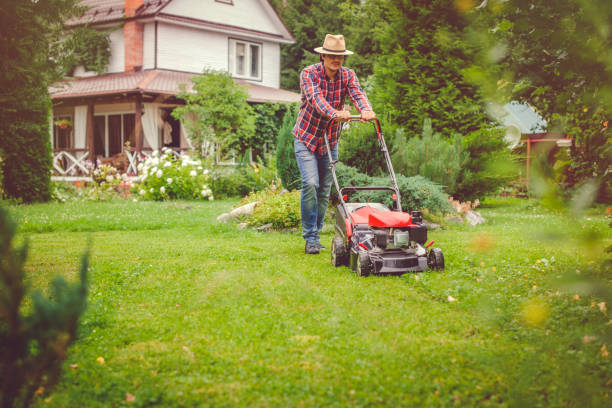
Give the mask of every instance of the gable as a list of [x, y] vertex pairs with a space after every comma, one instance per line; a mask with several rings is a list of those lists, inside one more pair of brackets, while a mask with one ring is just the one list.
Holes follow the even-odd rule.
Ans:
[[160, 10], [160, 15], [168, 15], [198, 20], [210, 23], [250, 30], [274, 35], [293, 42], [293, 38], [267, 0], [200, 0], [196, 1], [190, 0], [173, 0]]

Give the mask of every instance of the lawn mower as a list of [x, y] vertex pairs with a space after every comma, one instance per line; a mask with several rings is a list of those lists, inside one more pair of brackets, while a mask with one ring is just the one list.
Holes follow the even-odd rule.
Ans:
[[[360, 276], [377, 275], [401, 275], [408, 272], [419, 272], [431, 269], [444, 269], [444, 257], [440, 248], [431, 248], [433, 241], [427, 243], [427, 229], [422, 220], [422, 214], [417, 209], [408, 213], [402, 211], [401, 198], [395, 175], [378, 119], [373, 120], [379, 146], [384, 156], [393, 186], [378, 187], [374, 186], [352, 186], [340, 188], [335, 170], [336, 160], [332, 159], [329, 143], [327, 136], [337, 118], [332, 118], [324, 138], [329, 158], [331, 172], [340, 201], [335, 210], [335, 235], [331, 244], [331, 261], [334, 266], [348, 266]], [[349, 202], [349, 194], [366, 190], [388, 190], [394, 201], [393, 210], [379, 202]], [[350, 116], [349, 121], [361, 120], [360, 116]]]

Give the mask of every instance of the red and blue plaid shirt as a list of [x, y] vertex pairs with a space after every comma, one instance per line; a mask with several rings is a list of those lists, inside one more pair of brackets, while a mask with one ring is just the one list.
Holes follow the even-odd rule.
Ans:
[[[300, 79], [301, 93], [301, 105], [297, 121], [293, 131], [294, 136], [301, 141], [312, 153], [325, 154], [327, 150], [323, 138], [333, 114], [343, 109], [343, 105], [347, 94], [359, 112], [372, 109], [365, 93], [361, 87], [354, 71], [342, 66], [333, 79], [327, 78], [323, 63], [307, 66], [302, 70]], [[328, 136], [331, 148], [337, 144], [341, 124], [339, 121], [334, 124]]]

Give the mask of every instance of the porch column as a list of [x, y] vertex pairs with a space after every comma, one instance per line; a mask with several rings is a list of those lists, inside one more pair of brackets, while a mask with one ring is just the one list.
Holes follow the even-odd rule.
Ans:
[[143, 147], [143, 138], [142, 115], [142, 95], [138, 94], [136, 98], [135, 121], [135, 145], [136, 143], [135, 149], [137, 152], [141, 152]]
[[89, 103], [87, 113], [87, 120], [86, 141], [86, 145], [89, 151], [89, 159], [95, 166], [96, 162], [95, 153], [94, 130], [94, 105]]

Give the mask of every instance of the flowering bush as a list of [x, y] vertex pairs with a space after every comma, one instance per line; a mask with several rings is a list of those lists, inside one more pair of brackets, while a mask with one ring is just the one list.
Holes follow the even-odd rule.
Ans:
[[161, 154], [155, 150], [151, 157], [137, 166], [140, 176], [133, 185], [133, 191], [144, 199], [160, 200], [171, 199], [204, 199], [213, 200], [213, 194], [209, 185], [210, 181], [209, 170], [204, 168], [200, 160], [193, 160], [187, 155], [180, 155], [167, 148], [163, 148]]
[[120, 190], [119, 186], [127, 180], [127, 174], [122, 174], [113, 166], [106, 164], [101, 164], [92, 171], [92, 176], [93, 184], [87, 194], [89, 199], [96, 200], [108, 200], [117, 198]]

